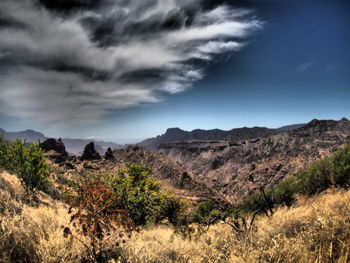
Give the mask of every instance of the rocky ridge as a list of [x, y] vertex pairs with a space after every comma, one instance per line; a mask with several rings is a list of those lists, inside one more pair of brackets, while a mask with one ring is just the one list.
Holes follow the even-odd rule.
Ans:
[[194, 178], [208, 187], [220, 193], [232, 202], [237, 202], [247, 195], [256, 191], [261, 187], [269, 187], [275, 184], [287, 176], [291, 175], [306, 167], [311, 163], [330, 154], [340, 148], [350, 143], [350, 121], [344, 118], [340, 121], [326, 120], [314, 120], [298, 129], [252, 139], [244, 140], [218, 141], [190, 141], [160, 144], [159, 150], [162, 154], [192, 171]]
[[232, 129], [227, 131], [218, 129], [207, 130], [197, 129], [189, 132], [182, 130], [178, 128], [171, 128], [167, 129], [166, 133], [162, 135], [142, 141], [142, 142], [138, 144], [148, 149], [155, 150], [163, 143], [172, 143], [180, 141], [209, 141], [215, 140], [220, 141], [245, 140], [275, 134], [283, 131], [287, 131], [299, 128], [305, 124], [295, 124], [281, 127], [276, 129], [271, 129], [263, 127], [255, 127], [249, 128], [245, 127]]

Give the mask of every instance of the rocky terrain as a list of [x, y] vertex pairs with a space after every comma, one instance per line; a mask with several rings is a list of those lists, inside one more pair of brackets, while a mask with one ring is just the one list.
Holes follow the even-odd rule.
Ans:
[[261, 137], [241, 140], [237, 138], [229, 140], [215, 141], [187, 141], [161, 144], [158, 149], [162, 154], [192, 171], [195, 179], [223, 195], [232, 202], [237, 202], [245, 196], [254, 192], [263, 187], [270, 187], [289, 175], [293, 174], [316, 160], [329, 155], [336, 150], [350, 143], [350, 121], [344, 118], [340, 121], [326, 120], [314, 120], [298, 129], [281, 132]]
[[[63, 138], [62, 141], [64, 144], [68, 153], [71, 155], [82, 155], [84, 148], [88, 143], [93, 142], [95, 143], [95, 148], [100, 154], [104, 154], [108, 147], [115, 149], [122, 147], [122, 145], [111, 142], [100, 141], [87, 139], [79, 139]], [[0, 133], [4, 138], [4, 139], [12, 141], [18, 139], [24, 140], [31, 143], [35, 143], [39, 141], [42, 142], [49, 138], [44, 135], [44, 134], [37, 131], [31, 130], [29, 129], [24, 131], [12, 132], [8, 132], [0, 128]]]
[[182, 130], [178, 128], [171, 128], [167, 129], [166, 133], [162, 135], [142, 141], [142, 142], [138, 144], [148, 149], [154, 150], [158, 148], [162, 143], [170, 143], [180, 141], [190, 141], [197, 140], [201, 141], [205, 140], [244, 140], [254, 138], [261, 137], [278, 133], [282, 131], [287, 131], [299, 128], [304, 124], [295, 124], [281, 127], [276, 129], [271, 129], [263, 127], [256, 127], [248, 128], [246, 127], [233, 129], [228, 131], [217, 129], [209, 130], [205, 130], [197, 129], [189, 132]]
[[103, 175], [106, 174], [116, 174], [120, 168], [126, 168], [128, 164], [137, 163], [152, 168], [152, 174], [153, 178], [161, 182], [164, 188], [173, 190], [177, 196], [194, 201], [205, 200], [210, 199], [217, 202], [226, 203], [225, 198], [218, 193], [209, 188], [204, 184], [195, 180], [189, 170], [167, 158], [160, 153], [147, 150], [139, 146], [129, 146], [123, 149], [113, 150], [109, 147], [102, 157], [96, 149], [93, 142], [87, 144], [82, 155], [77, 157], [68, 155], [65, 149], [64, 143], [60, 140], [52, 139], [48, 139], [40, 144], [45, 156], [51, 161], [55, 168], [57, 173], [63, 175], [64, 179], [78, 178], [81, 174], [92, 173]]
[[[154, 178], [158, 180], [167, 188], [174, 190], [178, 196], [194, 200], [209, 199], [234, 203], [239, 201], [245, 196], [258, 191], [262, 187], [267, 188], [274, 185], [284, 178], [306, 167], [311, 163], [334, 152], [350, 143], [350, 121], [344, 118], [340, 121], [326, 120], [314, 120], [305, 125], [295, 125], [283, 127], [279, 129], [253, 128], [247, 128], [235, 129], [228, 132], [218, 130], [206, 131], [197, 130], [190, 132], [185, 132], [178, 129], [169, 129], [165, 135], [159, 136], [157, 140], [150, 139], [152, 148], [158, 143], [158, 150], [151, 150], [139, 145], [135, 145], [120, 149], [108, 148], [100, 153], [98, 144], [92, 142], [88, 143], [80, 156], [69, 156], [64, 140], [48, 139], [40, 144], [46, 155], [68, 179], [73, 174], [82, 174], [87, 171], [99, 174], [116, 173], [120, 168], [124, 168], [131, 163], [138, 163], [152, 168]], [[167, 138], [177, 139], [173, 142], [161, 143], [159, 142]], [[181, 137], [186, 139], [181, 141]]]

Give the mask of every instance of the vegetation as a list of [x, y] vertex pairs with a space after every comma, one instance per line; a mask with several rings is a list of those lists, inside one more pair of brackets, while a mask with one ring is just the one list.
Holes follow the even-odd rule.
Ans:
[[119, 209], [125, 209], [135, 225], [140, 226], [155, 224], [164, 219], [168, 219], [171, 224], [176, 225], [180, 224], [186, 206], [184, 202], [176, 198], [175, 195], [170, 192], [163, 192], [160, 183], [150, 177], [151, 173], [151, 169], [137, 164], [130, 164], [127, 169], [123, 169], [119, 170], [118, 174], [114, 176], [110, 176], [108, 179], [113, 191], [117, 197], [117, 201], [115, 203], [115, 207]]
[[336, 152], [332, 157], [319, 160], [306, 169], [301, 171], [295, 175], [288, 177], [278, 184], [267, 191], [262, 190], [262, 192], [254, 194], [246, 198], [239, 206], [242, 211], [249, 212], [259, 211], [264, 212], [270, 211], [274, 207], [281, 205], [291, 206], [295, 201], [297, 195], [305, 195], [310, 196], [321, 192], [331, 187], [337, 187], [348, 188], [350, 184], [350, 146]]
[[180, 236], [174, 236], [172, 230], [166, 227], [159, 227], [145, 230], [133, 236], [124, 248], [128, 262], [139, 263], [156, 263], [160, 262], [195, 263], [214, 262], [219, 263], [262, 262], [332, 262], [345, 263], [349, 259], [350, 245], [349, 219], [350, 211], [350, 192], [338, 191], [332, 191], [307, 200], [298, 207], [293, 209], [279, 207], [271, 217], [261, 216], [257, 217], [250, 233], [246, 236], [236, 235], [227, 224], [216, 224], [196, 239], [184, 239]]
[[[70, 196], [68, 200], [70, 207], [69, 212], [71, 215], [71, 225], [75, 228], [75, 232], [85, 237], [88, 241], [84, 241], [74, 234], [69, 227], [64, 227], [64, 233], [66, 237], [70, 236], [76, 239], [84, 245], [88, 253], [88, 262], [105, 262], [108, 257], [108, 253], [105, 253], [106, 243], [112, 240], [111, 238], [119, 237], [122, 238], [128, 232], [131, 230], [131, 224], [127, 217], [127, 213], [126, 210], [114, 209], [113, 205], [116, 201], [116, 196], [106, 185], [99, 181], [90, 181], [87, 185], [83, 185], [76, 194]], [[117, 246], [119, 243], [115, 243]]]
[[[350, 191], [338, 190], [332, 190], [313, 197], [299, 199], [299, 206], [294, 208], [280, 207], [271, 217], [257, 216], [254, 226], [249, 234], [243, 238], [233, 233], [227, 224], [215, 224], [206, 232], [194, 239], [185, 239], [180, 235], [176, 235], [171, 227], [164, 225], [142, 228], [140, 232], [135, 232], [127, 242], [116, 245], [119, 241], [111, 239], [106, 248], [110, 251], [116, 251], [115, 257], [105, 262], [136, 263], [204, 263], [275, 262], [332, 262], [343, 263], [348, 262], [350, 249]], [[21, 204], [22, 211], [14, 216], [0, 214], [0, 262], [5, 263], [62, 263], [67, 262], [72, 263], [85, 262], [88, 253], [83, 244], [74, 238], [65, 238], [61, 226], [70, 225], [71, 215], [65, 207], [48, 206], [32, 207]], [[84, 242], [88, 242], [88, 238], [71, 227], [72, 233]], [[10, 175], [2, 175], [5, 181], [14, 181]], [[8, 203], [7, 207], [13, 205]]]
[[16, 140], [15, 142], [6, 142], [0, 139], [0, 164], [2, 168], [18, 176], [29, 197], [35, 196], [36, 192], [39, 190], [47, 190], [49, 183], [48, 179], [50, 174], [49, 166], [44, 158], [42, 150], [38, 144], [26, 144], [20, 140]]

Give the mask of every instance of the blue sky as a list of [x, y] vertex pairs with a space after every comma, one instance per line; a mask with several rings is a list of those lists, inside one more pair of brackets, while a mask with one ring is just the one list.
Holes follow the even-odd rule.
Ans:
[[247, 126], [256, 126], [277, 127], [290, 124], [307, 122], [314, 118], [323, 119], [339, 119], [343, 117], [350, 118], [349, 100], [350, 96], [350, 54], [349, 50], [350, 32], [350, 5], [347, 1], [333, 0], [277, 1], [257, 0], [240, 3], [233, 1], [232, 10], [236, 10], [237, 6], [251, 10], [250, 19], [256, 19], [262, 23], [262, 28], [244, 37], [245, 46], [237, 50], [222, 52], [206, 63], [206, 68], [201, 79], [196, 80], [191, 87], [178, 92], [162, 94], [158, 101], [145, 102], [122, 109], [112, 109], [99, 117], [98, 122], [79, 125], [68, 125], [63, 128], [43, 122], [10, 115], [4, 112], [0, 115], [1, 127], [7, 130], [18, 130], [28, 128], [39, 130], [51, 136], [64, 137], [93, 137], [123, 142], [130, 142], [162, 134], [168, 127], [177, 127], [187, 130], [199, 128], [206, 129], [218, 128], [225, 129]]

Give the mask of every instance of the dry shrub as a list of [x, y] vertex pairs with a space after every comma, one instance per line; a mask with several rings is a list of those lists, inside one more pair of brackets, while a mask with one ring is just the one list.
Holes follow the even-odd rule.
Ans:
[[[114, 205], [117, 201], [117, 197], [106, 185], [99, 181], [92, 181], [80, 187], [78, 193], [70, 196], [68, 200], [69, 208], [71, 227], [65, 226], [64, 231], [65, 237], [69, 237], [75, 239], [84, 245], [89, 256], [86, 259], [87, 262], [105, 262], [109, 259], [118, 257], [118, 249], [109, 249], [110, 246], [116, 245], [125, 242], [126, 236], [130, 234], [132, 229], [131, 221], [128, 219], [126, 210], [116, 209]], [[86, 240], [82, 239], [83, 236]]]

